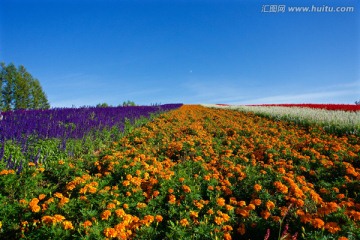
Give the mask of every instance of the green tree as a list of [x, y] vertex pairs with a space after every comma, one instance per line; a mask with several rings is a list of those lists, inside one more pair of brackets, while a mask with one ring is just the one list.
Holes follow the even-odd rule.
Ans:
[[23, 66], [18, 67], [18, 72], [15, 78], [14, 91], [14, 100], [15, 100], [14, 104], [14, 108], [17, 109], [25, 109], [29, 108], [30, 104], [30, 84], [32, 80], [32, 77], [26, 70]]
[[104, 102], [105, 103], [100, 103], [95, 106], [98, 108], [104, 107], [102, 108], [106, 107], [110, 107], [109, 106], [108, 104]]
[[51, 106], [49, 104], [46, 96], [42, 89], [40, 84], [38, 80], [36, 79], [32, 79], [32, 80], [30, 83], [30, 100], [29, 105], [31, 109], [47, 109]]
[[123, 102], [123, 106], [136, 106], [135, 102], [133, 101], [128, 100]]
[[13, 64], [9, 64], [7, 67], [4, 63], [1, 63], [2, 72], [2, 87], [1, 91], [2, 97], [2, 106], [4, 111], [11, 110], [13, 109], [14, 103], [14, 85], [16, 74], [17, 71], [15, 66]]
[[3, 87], [3, 83], [5, 84], [4, 72], [3, 63], [1, 63], [0, 66], [1, 69], [0, 74], [0, 110], [3, 109], [3, 96], [2, 91]]
[[50, 106], [47, 99], [46, 95], [43, 91], [41, 86], [38, 80], [33, 78], [31, 74], [27, 72], [26, 68], [22, 65], [17, 68], [12, 63], [6, 66], [6, 63], [1, 63], [0, 80], [1, 93], [0, 100], [0, 108], [4, 111], [18, 109], [48, 109]]

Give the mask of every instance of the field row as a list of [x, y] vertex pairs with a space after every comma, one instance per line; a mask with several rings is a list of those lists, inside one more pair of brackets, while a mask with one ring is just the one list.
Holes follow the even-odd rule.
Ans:
[[[239, 106], [235, 105], [220, 105], [204, 104], [204, 106], [226, 109], [236, 110], [246, 112], [252, 112], [261, 116], [269, 117], [275, 120], [284, 120], [293, 122], [304, 125], [318, 125], [323, 127], [327, 132], [341, 135], [342, 134], [351, 134], [360, 135], [360, 111], [356, 110], [352, 111], [348, 110], [342, 105], [338, 109], [346, 109], [342, 110], [334, 110], [336, 109], [334, 105], [329, 106], [325, 105], [298, 105], [294, 104], [284, 105], [269, 105], [247, 106], [243, 105]], [[355, 105], [353, 106], [357, 107], [359, 106]]]
[[114, 139], [119, 138], [126, 129], [130, 127], [136, 122], [145, 121], [151, 116], [166, 111], [180, 107], [182, 104], [164, 104], [166, 105], [149, 106], [103, 107], [61, 108], [46, 110], [20, 110], [3, 112], [0, 122], [0, 160], [6, 162], [8, 168], [15, 169], [18, 173], [28, 162], [48, 164], [51, 161], [56, 161], [67, 156], [75, 156], [98, 148]]
[[321, 109], [332, 110], [339, 111], [337, 110], [346, 111], [360, 111], [360, 105], [352, 104], [262, 104], [260, 105], [248, 105], [251, 106], [268, 106], [287, 107], [300, 107], [304, 108]]
[[360, 139], [353, 135], [339, 137], [328, 134], [319, 128], [304, 128], [288, 122], [274, 121], [249, 113], [185, 105], [179, 109], [168, 112], [134, 129], [110, 147], [88, 158], [64, 159], [49, 169], [30, 163], [29, 167], [19, 174], [4, 169], [0, 173], [0, 204], [4, 207], [0, 210], [1, 228], [0, 237], [36, 239], [40, 238], [83, 239], [100, 239], [104, 238], [133, 239], [277, 239], [281, 236], [296, 239], [360, 239], [360, 201], [359, 190], [360, 172]]

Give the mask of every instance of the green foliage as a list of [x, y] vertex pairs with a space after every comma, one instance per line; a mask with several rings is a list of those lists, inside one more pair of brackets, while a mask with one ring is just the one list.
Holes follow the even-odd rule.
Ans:
[[20, 65], [17, 69], [13, 63], [7, 65], [1, 62], [0, 67], [0, 110], [5, 111], [19, 109], [46, 109], [50, 108], [46, 95], [43, 91], [41, 86], [38, 80], [32, 77], [31, 73], [28, 73], [24, 66]]
[[106, 103], [100, 103], [95, 106], [98, 108], [108, 107], [110, 106]]
[[122, 105], [123, 106], [136, 106], [135, 102], [128, 100], [126, 101], [124, 101]]

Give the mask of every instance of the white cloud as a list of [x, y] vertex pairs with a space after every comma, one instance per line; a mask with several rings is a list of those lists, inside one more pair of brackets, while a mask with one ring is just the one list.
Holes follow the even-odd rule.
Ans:
[[[192, 99], [193, 103], [220, 103], [232, 101], [240, 101], [246, 99], [246, 90], [243, 84], [239, 84], [244, 81], [237, 81], [231, 82], [225, 79], [218, 79], [214, 80], [210, 79], [206, 81], [199, 81], [196, 79], [192, 80], [186, 81], [183, 85], [184, 90], [189, 93], [185, 95], [187, 95]], [[236, 82], [240, 82], [237, 86]]]
[[318, 91], [312, 91], [300, 93], [295, 92], [281, 95], [270, 96], [259, 98], [249, 99], [243, 102], [237, 102], [240, 104], [249, 104], [272, 103], [334, 103], [342, 101], [338, 103], [353, 103], [360, 95], [360, 82], [351, 82], [349, 83], [344, 83], [328, 86], [323, 87], [322, 89], [318, 89]]

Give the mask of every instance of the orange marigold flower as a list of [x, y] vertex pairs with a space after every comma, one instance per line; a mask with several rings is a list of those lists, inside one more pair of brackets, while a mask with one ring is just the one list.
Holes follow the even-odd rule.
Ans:
[[216, 201], [219, 206], [224, 206], [225, 204], [225, 199], [223, 198], [218, 198]]
[[57, 214], [56, 215], [55, 213], [54, 218], [57, 222], [61, 222], [66, 219], [65, 218], [65, 217], [61, 215]]
[[145, 226], [150, 226], [150, 224], [154, 221], [154, 217], [151, 215], [147, 215], [143, 217], [145, 218], [142, 220], [142, 224], [147, 225]]
[[65, 220], [67, 221], [63, 221], [62, 223], [64, 230], [73, 229], [74, 229], [73, 225], [72, 225], [71, 221]]
[[116, 208], [115, 213], [118, 217], [122, 217], [126, 214], [124, 210], [122, 209], [117, 209]]
[[235, 211], [236, 214], [241, 215], [241, 216], [246, 218], [247, 217], [250, 215], [249, 211], [245, 209], [239, 208], [238, 207]]
[[277, 191], [282, 193], [284, 194], [288, 193], [288, 187], [281, 183], [282, 182], [276, 181], [275, 180], [274, 185], [277, 189]]
[[209, 175], [207, 175], [203, 177], [204, 180], [209, 181], [211, 178], [211, 176]]
[[216, 216], [214, 220], [214, 221], [217, 225], [221, 225], [223, 222], [223, 218], [221, 217]]
[[259, 192], [262, 188], [262, 186], [258, 184], [255, 184], [254, 186], [254, 190], [257, 192]]
[[139, 202], [138, 204], [137, 202], [137, 208], [145, 208], [147, 205], [144, 203]]
[[234, 197], [230, 197], [230, 204], [235, 205], [237, 204], [236, 198]]
[[155, 218], [155, 219], [157, 222], [161, 222], [163, 219], [164, 218], [160, 215], [156, 215]]
[[245, 226], [243, 223], [241, 224], [240, 225], [238, 229], [237, 227], [237, 232], [242, 235], [244, 235], [246, 231]]
[[108, 219], [111, 215], [111, 211], [109, 210], [104, 210], [101, 214], [101, 219], [104, 220], [108, 220]]
[[39, 203], [39, 199], [35, 198], [33, 198], [29, 203], [30, 208], [32, 206], [38, 205], [37, 204]]
[[261, 212], [261, 216], [266, 220], [270, 217], [271, 213], [267, 210], [265, 210]]
[[256, 209], [255, 205], [250, 203], [247, 207], [248, 210], [255, 210]]
[[61, 198], [61, 199], [58, 205], [60, 207], [64, 206], [65, 204], [69, 202], [69, 198], [65, 197]]
[[88, 186], [88, 189], [89, 193], [93, 194], [96, 193], [97, 189], [97, 188], [92, 186]]
[[224, 239], [225, 240], [231, 240], [232, 238], [230, 234], [231, 233], [224, 233], [223, 237]]
[[43, 200], [46, 196], [45, 194], [40, 194], [38, 198], [39, 200]]
[[231, 231], [233, 230], [232, 226], [228, 225], [225, 225], [222, 227], [222, 231], [226, 232]]
[[271, 210], [275, 208], [275, 206], [274, 202], [273, 202], [269, 200], [269, 201], [266, 202], [266, 206], [268, 210]]
[[194, 211], [190, 211], [190, 217], [193, 218], [198, 218], [198, 212]]
[[155, 190], [152, 195], [154, 196], [152, 197], [156, 197], [161, 193], [157, 190]]
[[57, 192], [53, 194], [53, 196], [60, 199], [64, 197], [62, 193]]
[[304, 216], [305, 214], [305, 212], [303, 210], [299, 209], [296, 211], [296, 214], [299, 216]]
[[105, 207], [108, 209], [113, 209], [117, 206], [113, 203], [110, 203]]
[[225, 206], [225, 207], [227, 211], [229, 211], [233, 210], [234, 207], [228, 204]]
[[185, 185], [183, 185], [182, 188], [184, 192], [189, 193], [191, 192], [191, 190], [189, 186]]
[[113, 238], [117, 237], [117, 231], [113, 228], [105, 228], [103, 233], [104, 233], [105, 236], [109, 238]]
[[182, 182], [186, 179], [182, 177], [180, 179], [179, 177], [179, 182]]
[[92, 222], [88, 220], [87, 220], [82, 224], [84, 228], [86, 228], [92, 226]]
[[41, 219], [41, 221], [45, 223], [46, 224], [51, 225], [49, 224], [54, 224], [56, 223], [56, 219], [54, 217], [50, 216], [43, 216]]
[[331, 233], [333, 234], [341, 230], [341, 229], [336, 222], [329, 222], [325, 224], [325, 229]]
[[45, 201], [46, 204], [49, 204], [54, 202], [54, 198], [52, 197]]
[[122, 184], [124, 187], [125, 185], [125, 187], [130, 185], [130, 181], [128, 180], [124, 180]]
[[41, 204], [42, 212], [46, 211], [48, 209], [48, 205], [44, 203], [45, 204]]
[[338, 199], [342, 199], [346, 197], [345, 196], [344, 194], [337, 194], [336, 198], [337, 197]]
[[314, 226], [312, 227], [318, 228], [322, 228], [324, 225], [324, 221], [319, 218], [314, 218], [316, 219], [312, 219], [311, 224]]
[[188, 220], [184, 218], [185, 219], [180, 220], [180, 225], [185, 227], [189, 225], [189, 224]]
[[281, 218], [278, 216], [272, 216], [270, 217], [274, 220], [272, 221], [279, 222], [281, 221]]
[[80, 196], [80, 200], [85, 201], [87, 200], [87, 197], [85, 196]]
[[216, 212], [222, 217], [224, 222], [226, 222], [230, 220], [230, 216], [227, 214], [223, 213], [219, 214], [220, 212], [221, 211]]
[[341, 236], [337, 239], [340, 240], [348, 240], [348, 238], [343, 236]]
[[130, 208], [129, 207], [128, 204], [123, 204], [123, 208], [126, 209]]
[[171, 204], [175, 204], [176, 203], [176, 199], [175, 195], [171, 194], [169, 197], [169, 201], [167, 201]]
[[296, 206], [300, 207], [304, 206], [304, 201], [300, 199], [297, 199], [295, 203], [296, 205]]
[[255, 199], [251, 202], [256, 206], [262, 205], [260, 204], [262, 203], [261, 199]]
[[39, 205], [33, 205], [29, 208], [31, 208], [31, 211], [35, 213], [40, 211], [41, 209]]

